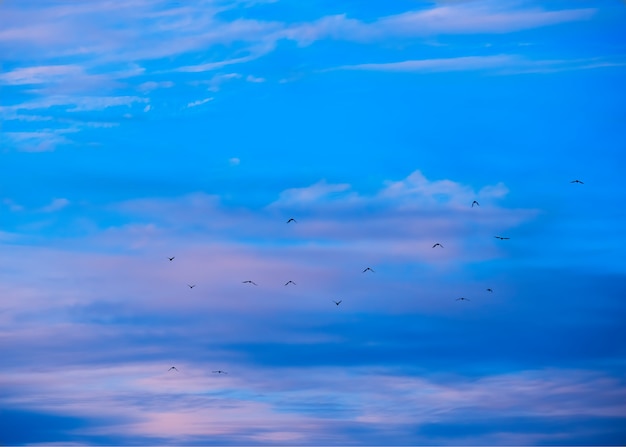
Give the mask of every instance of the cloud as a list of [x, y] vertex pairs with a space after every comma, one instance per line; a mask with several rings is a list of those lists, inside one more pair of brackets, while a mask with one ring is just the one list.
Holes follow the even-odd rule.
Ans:
[[286, 36], [303, 44], [309, 44], [318, 40], [328, 38], [332, 39], [365, 42], [379, 41], [388, 38], [422, 37], [445, 34], [506, 33], [567, 22], [590, 19], [595, 13], [595, 9], [577, 9], [557, 11], [547, 11], [540, 9], [508, 9], [497, 2], [472, 2], [451, 6], [441, 6], [419, 11], [411, 11], [381, 18], [369, 23], [347, 17], [345, 14], [324, 17], [314, 22], [292, 26], [284, 32]]
[[339, 69], [356, 70], [382, 71], [395, 72], [424, 72], [428, 73], [441, 72], [480, 70], [498, 68], [509, 66], [515, 63], [519, 59], [515, 56], [509, 55], [497, 55], [493, 56], [475, 56], [439, 59], [411, 60], [399, 62], [370, 64], [362, 64], [339, 67]]
[[335, 69], [394, 72], [421, 73], [431, 73], [465, 71], [488, 71], [493, 74], [500, 75], [511, 75], [529, 73], [552, 73], [573, 70], [616, 67], [626, 65], [623, 60], [600, 60], [596, 58], [573, 60], [531, 60], [515, 54], [502, 54], [487, 56], [472, 56], [436, 59], [409, 60], [398, 62], [358, 64], [339, 67]]
[[199, 106], [207, 103], [214, 100], [214, 98], [213, 97], [209, 97], [204, 99], [198, 100], [188, 103], [186, 107], [190, 108]]
[[248, 75], [246, 78], [247, 83], [248, 82], [257, 83], [262, 83], [266, 81], [264, 78], [260, 77], [256, 77], [252, 75]]
[[240, 159], [236, 157], [233, 157], [229, 159], [229, 164], [232, 166], [238, 166], [240, 163]]
[[101, 97], [95, 96], [85, 97], [77, 99], [74, 98], [67, 102], [73, 105], [73, 107], [68, 109], [69, 112], [74, 112], [98, 110], [102, 110], [113, 107], [129, 107], [136, 103], [145, 103], [149, 102], [149, 99], [135, 96], [105, 96]]
[[[139, 105], [144, 109], [157, 106], [159, 90], [177, 86], [181, 88], [206, 86], [212, 91], [217, 92], [229, 81], [240, 78], [260, 84], [265, 78], [235, 73], [219, 73], [209, 80], [204, 79], [203, 73], [255, 61], [275, 51], [282, 41], [290, 40], [304, 46], [323, 39], [365, 44], [400, 40], [411, 41], [444, 34], [497, 34], [593, 18], [595, 9], [547, 10], [515, 3], [503, 5], [498, 2], [487, 1], [446, 4], [366, 20], [344, 14], [323, 15], [305, 22], [256, 18], [255, 2], [208, 2], [201, 5], [156, 3], [134, 0], [117, 7], [103, 0], [90, 3], [89, 9], [81, 4], [47, 5], [34, 11], [16, 4], [3, 8], [3, 19], [8, 24], [0, 33], [0, 47], [13, 68], [0, 75], [0, 83], [13, 86], [23, 93], [24, 102], [0, 107], [2, 118], [23, 122], [53, 120], [65, 114]], [[472, 56], [458, 58], [358, 64], [340, 67], [347, 70], [369, 70], [431, 72], [496, 69], [509, 70], [501, 73], [546, 72], [573, 68], [594, 68], [622, 63], [613, 61], [594, 61], [568, 65], [565, 61], [526, 63], [513, 55]], [[229, 13], [250, 5], [247, 18], [226, 19]], [[163, 73], [176, 74], [176, 80], [160, 80]], [[42, 61], [40, 65], [30, 66], [32, 60]], [[166, 60], [167, 68], [157, 68]], [[186, 107], [201, 105], [191, 101]], [[59, 110], [44, 110], [61, 105]], [[169, 107], [159, 107], [159, 111], [167, 111]]]
[[26, 152], [44, 152], [51, 151], [62, 145], [72, 144], [72, 141], [63, 135], [65, 132], [73, 132], [76, 130], [70, 129], [48, 129], [35, 132], [5, 132], [4, 136], [8, 138], [19, 151]]
[[41, 208], [40, 211], [46, 213], [54, 212], [62, 209], [68, 206], [70, 202], [69, 201], [68, 199], [62, 198], [56, 198], [49, 204]]
[[21, 211], [25, 208], [23, 206], [16, 203], [13, 200], [6, 198], [2, 201], [4, 205], [8, 206], [10, 210], [14, 212]]
[[309, 203], [332, 197], [337, 197], [337, 194], [345, 193], [352, 187], [348, 184], [328, 184], [326, 180], [322, 180], [312, 186], [301, 188], [293, 188], [283, 191], [280, 195], [278, 201], [271, 205], [276, 206], [291, 206], [293, 205], [304, 206]]
[[152, 81], [148, 81], [143, 83], [142, 83], [137, 87], [141, 91], [150, 91], [163, 88], [170, 88], [174, 87], [175, 84], [171, 81], [164, 81], [158, 82]]
[[32, 84], [49, 83], [59, 79], [75, 77], [78, 75], [84, 75], [84, 71], [82, 67], [74, 65], [58, 65], [56, 66], [38, 66], [21, 68], [0, 74], [0, 83], [11, 85]]

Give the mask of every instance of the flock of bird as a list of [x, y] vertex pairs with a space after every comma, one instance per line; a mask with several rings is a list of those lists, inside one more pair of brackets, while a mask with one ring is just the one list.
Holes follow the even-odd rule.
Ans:
[[[257, 286], [258, 284], [251, 280], [245, 280], [241, 283]], [[361, 271], [364, 273], [369, 272], [376, 273], [371, 267], [367, 267]], [[227, 372], [222, 370], [215, 370], [211, 373], [220, 374], [227, 374]], [[283, 286], [296, 285], [295, 281], [289, 280]], [[443, 244], [437, 242], [431, 247], [434, 248], [439, 247], [444, 248]], [[290, 218], [285, 222], [288, 224], [292, 223], [297, 223], [296, 219]], [[330, 300], [338, 307], [342, 302], [342, 300]], [[509, 240], [509, 237], [497, 236], [493, 236], [497, 239], [502, 240]], [[581, 180], [575, 179], [569, 183], [585, 184]], [[470, 301], [470, 299], [464, 297], [460, 297], [455, 300], [458, 301]], [[478, 201], [474, 200], [471, 205], [472, 209], [475, 206], [480, 206]], [[167, 371], [178, 371], [177, 367], [173, 366]], [[190, 289], [192, 289], [197, 285], [193, 284], [187, 284]], [[487, 288], [486, 291], [493, 294], [493, 288]], [[174, 261], [175, 256], [166, 258], [170, 261]]]

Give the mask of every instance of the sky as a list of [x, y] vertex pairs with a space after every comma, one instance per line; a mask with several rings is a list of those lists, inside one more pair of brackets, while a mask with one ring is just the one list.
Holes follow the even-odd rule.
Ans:
[[626, 189], [623, 185], [626, 156], [626, 2], [619, 0], [302, 1], [298, 0], [93, 0], [87, 1], [3, 0], [0, 9], [0, 445], [625, 445], [626, 429]]

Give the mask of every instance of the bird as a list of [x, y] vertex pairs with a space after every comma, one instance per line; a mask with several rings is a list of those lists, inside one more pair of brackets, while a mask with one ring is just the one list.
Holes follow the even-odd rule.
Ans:
[[441, 246], [439, 247], [444, 248], [443, 245], [439, 244], [441, 243], [437, 243], [435, 244], [434, 244], [432, 248], [434, 248], [438, 246]]
[[336, 301], [332, 300], [338, 307], [339, 305], [342, 301], [343, 300]]
[[297, 223], [297, 222], [294, 218], [290, 218], [287, 222], [288, 223], [293, 222]]
[[488, 288], [485, 290], [491, 293], [494, 291], [490, 288]]
[[257, 285], [254, 281], [248, 280], [241, 282], [243, 283], [247, 283], [252, 284], [256, 286]]
[[510, 239], [509, 237], [493, 236], [496, 238], [502, 240], [506, 240]]
[[585, 183], [581, 181], [577, 179], [570, 182], [571, 183], [576, 183], [583, 184]]
[[187, 284], [190, 289], [191, 287], [191, 289], [195, 287], [196, 285], [195, 284], [193, 285]]
[[361, 272], [364, 273], [367, 271], [370, 271], [374, 273], [375, 273], [375, 271], [369, 267], [366, 268]]
[[296, 283], [290, 280], [284, 284], [286, 286], [290, 284], [290, 283], [296, 285]]
[[472, 207], [474, 207], [474, 204], [478, 206], [480, 206], [480, 205], [475, 199], [472, 203]]
[[214, 372], [212, 373], [223, 374], [229, 374], [225, 371], [220, 370], [216, 370], [211, 372]]
[[173, 366], [167, 370], [169, 371], [174, 370], [178, 372], [177, 368]]
[[456, 299], [457, 301], [462, 300], [470, 301], [469, 299], [462, 297]]
[[171, 257], [168, 257], [169, 261], [173, 261], [175, 258], [175, 256]]

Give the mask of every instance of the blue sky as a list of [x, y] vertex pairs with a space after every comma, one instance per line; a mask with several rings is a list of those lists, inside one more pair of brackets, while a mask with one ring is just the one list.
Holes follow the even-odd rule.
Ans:
[[257, 0], [82, 2], [4, 0], [0, 5], [0, 297], [0, 443], [84, 445], [622, 445], [626, 437], [626, 301], [626, 190], [623, 186], [625, 148], [626, 5], [621, 1], [403, 1], [390, 2]]

